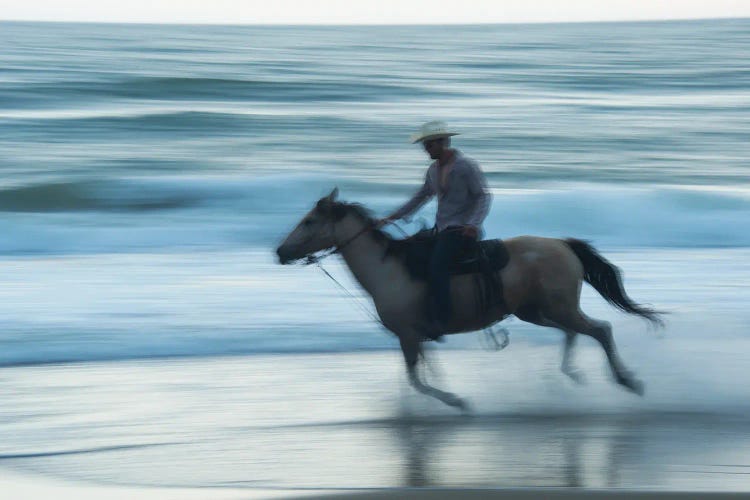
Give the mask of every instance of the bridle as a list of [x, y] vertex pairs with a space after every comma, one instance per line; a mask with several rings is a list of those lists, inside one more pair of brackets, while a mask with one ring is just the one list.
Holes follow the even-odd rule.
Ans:
[[[305, 256], [304, 259], [303, 265], [317, 264], [322, 269], [320, 261], [329, 256], [340, 252], [360, 236], [375, 227], [374, 223], [370, 223], [344, 242], [344, 243], [336, 245], [330, 249], [319, 253], [312, 253]], [[332, 232], [335, 236], [335, 231], [333, 229], [335, 223], [331, 221]]]

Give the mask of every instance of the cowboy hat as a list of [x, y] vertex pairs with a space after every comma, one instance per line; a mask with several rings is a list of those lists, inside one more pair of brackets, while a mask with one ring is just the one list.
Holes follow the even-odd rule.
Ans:
[[439, 121], [431, 121], [422, 125], [418, 131], [410, 136], [411, 142], [415, 143], [426, 140], [459, 135], [459, 133], [450, 130], [447, 126], [445, 122]]

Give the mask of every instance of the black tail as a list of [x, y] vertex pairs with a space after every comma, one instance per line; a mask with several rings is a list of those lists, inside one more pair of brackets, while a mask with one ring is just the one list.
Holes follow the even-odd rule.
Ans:
[[620, 269], [601, 256], [588, 242], [570, 238], [564, 240], [584, 265], [584, 280], [592, 286], [612, 305], [628, 313], [638, 315], [648, 320], [657, 326], [664, 326], [664, 321], [660, 316], [665, 313], [637, 304], [627, 296], [623, 286]]

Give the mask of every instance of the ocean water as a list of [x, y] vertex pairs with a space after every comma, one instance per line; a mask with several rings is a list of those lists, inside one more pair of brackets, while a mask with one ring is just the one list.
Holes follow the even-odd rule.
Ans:
[[[611, 321], [626, 362], [648, 375], [668, 404], [651, 399], [642, 409], [657, 415], [685, 413], [744, 415], [750, 391], [736, 381], [746, 374], [750, 352], [748, 300], [750, 273], [750, 20], [550, 25], [383, 27], [258, 27], [0, 23], [0, 319], [0, 362], [17, 406], [3, 411], [8, 422], [45, 413], [29, 403], [55, 370], [86, 387], [85, 374], [110, 377], [176, 369], [225, 372], [238, 359], [288, 367], [298, 358], [324, 374], [306, 389], [329, 398], [344, 367], [369, 361], [389, 352], [394, 371], [402, 370], [395, 340], [362, 311], [370, 305], [335, 256], [325, 265], [360, 301], [348, 297], [314, 267], [280, 267], [272, 251], [315, 201], [338, 185], [343, 199], [362, 203], [382, 216], [403, 203], [421, 183], [428, 161], [420, 147], [408, 143], [409, 134], [425, 120], [443, 119], [462, 131], [453, 144], [481, 164], [495, 198], [485, 228], [488, 238], [527, 234], [588, 239], [624, 271], [626, 288], [634, 299], [669, 311], [667, 330], [654, 334], [640, 321], [618, 313], [586, 287], [583, 306], [590, 315]], [[580, 396], [545, 404], [556, 386], [559, 333], [510, 320], [511, 348], [501, 356], [521, 356], [513, 368], [524, 370], [523, 356], [543, 357], [541, 382], [494, 390], [463, 386], [489, 412], [621, 411], [620, 403]], [[27, 450], [24, 440], [9, 443], [0, 459], [16, 463], [61, 444], [43, 415], [20, 436], [47, 435], [49, 440]], [[439, 346], [460, 360], [483, 347], [481, 335], [464, 335]], [[581, 346], [583, 370], [602, 375], [599, 348], [583, 338]], [[403, 388], [373, 398], [399, 415]], [[432, 221], [435, 206], [429, 203], [404, 230], [411, 232]], [[140, 468], [124, 479], [113, 469], [86, 477], [138, 482]], [[524, 485], [522, 475], [497, 481], [482, 475], [477, 485]], [[352, 382], [341, 399], [356, 404], [369, 400]], [[197, 385], [177, 394], [199, 402], [211, 388]], [[47, 467], [45, 458], [31, 469], [65, 475], [71, 463]], [[390, 419], [394, 415], [350, 410], [349, 419]], [[636, 480], [610, 483], [600, 478], [577, 485], [637, 486]], [[328, 483], [266, 480], [263, 484], [332, 486]], [[74, 422], [81, 417], [78, 406], [57, 412]], [[680, 480], [651, 482], [656, 487], [695, 486]], [[264, 400], [249, 410], [253, 418], [274, 405]], [[497, 367], [476, 362], [471, 367], [504, 377]], [[236, 439], [238, 423], [232, 422], [222, 439]], [[333, 417], [326, 413], [309, 416], [315, 426]], [[735, 488], [750, 489], [738, 474], [730, 482]], [[189, 425], [181, 430], [193, 440], [201, 433]], [[439, 484], [466, 485], [472, 475]], [[240, 398], [239, 386], [218, 389]], [[107, 433], [94, 448], [112, 446]], [[741, 439], [735, 451], [740, 457], [748, 448]], [[190, 483], [177, 473], [170, 484]], [[637, 413], [639, 406], [631, 401], [624, 409]], [[262, 383], [277, 384], [271, 371]], [[169, 425], [160, 416], [153, 428]], [[126, 410], [113, 421], [127, 422]], [[404, 484], [388, 478], [381, 485]], [[86, 428], [106, 429], [110, 422]]]

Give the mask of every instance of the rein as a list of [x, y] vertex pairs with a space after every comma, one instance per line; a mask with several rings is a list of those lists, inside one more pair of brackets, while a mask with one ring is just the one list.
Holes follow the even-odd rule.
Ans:
[[315, 263], [325, 274], [327, 276], [337, 285], [352, 298], [359, 307], [363, 311], [372, 319], [376, 322], [379, 323], [385, 327], [385, 326], [381, 319], [374, 314], [370, 309], [363, 305], [361, 301], [329, 273], [322, 265], [319, 261], [315, 261]]
[[309, 265], [314, 264], [339, 287], [354, 300], [357, 305], [372, 319], [385, 327], [381, 319], [365, 306], [361, 302], [357, 297], [353, 294], [337, 280], [325, 269], [321, 263], [322, 260], [331, 255], [338, 253], [364, 233], [374, 228], [374, 224], [366, 226], [342, 244], [337, 245], [333, 248], [327, 251], [316, 255], [312, 254], [306, 257], [303, 265]]

